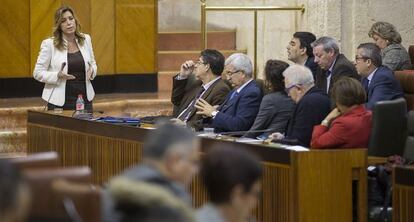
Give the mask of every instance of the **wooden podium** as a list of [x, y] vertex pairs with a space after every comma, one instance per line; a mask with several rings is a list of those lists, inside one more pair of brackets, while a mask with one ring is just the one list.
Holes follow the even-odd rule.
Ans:
[[[264, 174], [262, 180], [262, 196], [257, 208], [254, 213], [258, 221], [271, 222], [352, 222], [353, 203], [352, 196], [354, 186], [358, 213], [358, 221], [366, 221], [367, 191], [366, 193], [367, 181], [366, 169], [368, 152], [364, 149], [296, 151], [268, 146], [249, 144], [205, 138], [201, 138], [202, 149], [203, 153], [212, 147], [229, 146], [252, 151], [261, 157], [264, 169]], [[124, 169], [139, 162], [142, 155], [142, 144], [149, 130], [140, 128], [102, 123], [76, 119], [60, 114], [46, 113], [29, 111], [27, 128], [28, 136], [28, 152], [40, 152], [53, 150], [59, 153], [63, 166], [86, 165], [92, 168], [94, 182], [101, 184], [106, 182], [110, 177], [119, 173]], [[197, 175], [190, 188], [196, 208], [207, 200], [207, 196]]]
[[414, 210], [413, 212], [414, 206], [414, 166], [399, 166], [394, 168], [393, 173], [393, 204], [392, 202], [393, 210], [393, 221], [398, 222], [410, 222], [414, 221]]

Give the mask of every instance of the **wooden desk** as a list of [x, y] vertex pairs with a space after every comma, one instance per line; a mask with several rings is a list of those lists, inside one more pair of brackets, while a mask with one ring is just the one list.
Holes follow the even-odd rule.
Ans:
[[393, 173], [393, 221], [398, 222], [413, 222], [414, 220], [414, 166], [407, 166], [403, 167], [399, 166], [394, 168]]
[[[352, 182], [356, 181], [358, 189], [358, 209], [359, 221], [366, 222], [366, 177], [367, 153], [365, 149], [340, 150], [313, 150], [306, 152], [301, 152], [261, 145], [244, 144], [230, 141], [202, 138], [202, 152], [206, 151], [214, 146], [230, 146], [249, 150], [256, 153], [263, 159], [264, 173], [262, 180], [262, 196], [255, 214], [258, 221], [271, 222], [348, 222], [352, 221]], [[101, 123], [75, 119], [66, 116], [40, 112], [28, 111], [28, 152], [37, 152], [55, 150], [61, 155], [63, 166], [82, 165], [90, 166], [93, 172], [93, 180], [98, 183], [104, 183], [112, 176], [119, 173], [125, 168], [137, 163], [141, 160], [142, 143], [149, 130], [139, 128]], [[207, 196], [200, 182], [200, 178], [196, 176], [190, 188], [192, 193], [195, 206], [199, 206], [207, 200]]]

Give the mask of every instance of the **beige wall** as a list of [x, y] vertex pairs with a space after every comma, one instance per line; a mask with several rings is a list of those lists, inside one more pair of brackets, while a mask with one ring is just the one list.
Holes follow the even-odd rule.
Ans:
[[[337, 38], [345, 55], [350, 58], [354, 58], [355, 48], [359, 43], [371, 41], [367, 35], [370, 26], [377, 21], [387, 21], [396, 25], [402, 36], [404, 47], [414, 43], [414, 0], [288, 0], [207, 0], [207, 5], [212, 6], [293, 6], [304, 4], [306, 9], [304, 14], [297, 12], [265, 12], [259, 13], [258, 26], [258, 55], [259, 59], [258, 63], [261, 73], [265, 61], [269, 58], [286, 60], [286, 46], [294, 31], [304, 30], [314, 32], [317, 36], [328, 35]], [[200, 30], [200, 2], [196, 0], [159, 0], [159, 31], [190, 30]], [[237, 49], [247, 49], [249, 55], [253, 57], [253, 14], [248, 12], [208, 12], [208, 29], [237, 29]]]

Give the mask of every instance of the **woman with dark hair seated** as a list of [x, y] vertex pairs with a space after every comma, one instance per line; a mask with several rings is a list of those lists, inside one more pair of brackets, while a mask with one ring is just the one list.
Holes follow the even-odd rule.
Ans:
[[262, 174], [262, 169], [260, 161], [253, 155], [243, 150], [224, 147], [220, 147], [207, 153], [203, 159], [200, 174], [208, 194], [210, 202], [197, 211], [196, 217], [198, 222], [246, 222], [251, 214], [252, 209], [256, 206], [261, 194], [261, 186], [260, 181]]
[[311, 143], [311, 148], [363, 148], [367, 147], [371, 130], [371, 112], [366, 109], [364, 105], [366, 101], [366, 94], [360, 82], [354, 79], [347, 77], [343, 77], [335, 83], [332, 89], [332, 98], [336, 104], [336, 108], [330, 112], [326, 118], [322, 121], [321, 125], [314, 126]]
[[243, 137], [255, 138], [259, 136], [265, 140], [271, 132], [284, 132], [288, 122], [294, 110], [295, 104], [291, 98], [286, 94], [285, 90], [283, 72], [289, 65], [283, 61], [277, 60], [268, 60], [265, 67], [265, 85], [269, 92], [268, 94], [263, 97], [259, 111], [253, 124], [249, 131]]

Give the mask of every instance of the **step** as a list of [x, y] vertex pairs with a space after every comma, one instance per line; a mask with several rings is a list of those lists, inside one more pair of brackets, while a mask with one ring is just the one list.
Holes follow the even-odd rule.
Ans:
[[[158, 71], [160, 71], [179, 70], [182, 63], [186, 61], [187, 60], [198, 60], [198, 59], [200, 55], [200, 51], [198, 50], [190, 50], [188, 51], [158, 51]], [[220, 51], [226, 58], [230, 55], [237, 52], [238, 53], [247, 53], [247, 50], [220, 50]]]
[[[158, 33], [158, 50], [162, 51], [166, 51], [170, 50], [174, 51], [181, 50], [201, 50], [201, 36], [200, 32], [192, 32], [162, 32]], [[207, 48], [222, 50], [232, 50], [236, 49], [236, 31], [212, 31], [207, 33]]]

